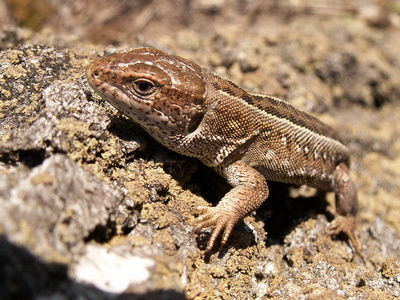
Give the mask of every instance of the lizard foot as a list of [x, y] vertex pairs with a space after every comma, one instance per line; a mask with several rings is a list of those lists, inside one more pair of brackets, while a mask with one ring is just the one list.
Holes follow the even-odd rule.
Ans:
[[332, 222], [329, 228], [329, 235], [337, 235], [342, 232], [345, 234], [350, 241], [354, 247], [357, 254], [360, 256], [364, 263], [366, 263], [366, 261], [363, 255], [359, 246], [359, 242], [358, 239], [354, 233], [355, 223], [355, 218], [352, 216], [337, 216]]
[[237, 218], [231, 212], [223, 210], [218, 207], [199, 207], [198, 210], [203, 214], [196, 220], [195, 225], [196, 225], [191, 234], [192, 235], [200, 230], [212, 226], [216, 226], [207, 244], [205, 251], [206, 253], [212, 250], [215, 242], [220, 233], [223, 231], [222, 239], [219, 250], [221, 250], [226, 243], [234, 227], [237, 222]]

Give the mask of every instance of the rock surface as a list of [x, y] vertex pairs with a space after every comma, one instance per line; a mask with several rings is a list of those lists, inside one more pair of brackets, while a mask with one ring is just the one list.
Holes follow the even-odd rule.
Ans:
[[[157, 299], [238, 299], [289, 298], [312, 299], [320, 298], [389, 299], [400, 296], [400, 117], [400, 31], [395, 27], [372, 28], [364, 20], [350, 17], [327, 18], [297, 16], [288, 22], [266, 13], [247, 27], [221, 24], [213, 30], [209, 23], [203, 32], [182, 26], [169, 35], [157, 32], [150, 25], [144, 29], [145, 37], [127, 40], [125, 35], [114, 37], [118, 47], [96, 46], [70, 35], [66, 36], [44, 31], [39, 33], [13, 26], [3, 27], [0, 33], [0, 244], [0, 299], [18, 298]], [[211, 229], [189, 237], [197, 206], [215, 204], [229, 188], [216, 174], [193, 159], [181, 156], [165, 149], [129, 120], [117, 113], [90, 89], [84, 76], [84, 68], [91, 61], [101, 56], [145, 45], [149, 45], [186, 57], [214, 70], [245, 88], [276, 95], [312, 113], [339, 130], [352, 152], [352, 176], [359, 189], [360, 211], [357, 226], [363, 252], [368, 261], [364, 266], [345, 239], [327, 237], [327, 228], [332, 218], [333, 197], [329, 194], [325, 197], [311, 189], [271, 183], [271, 196], [266, 204], [236, 227], [226, 247], [219, 253], [203, 254]], [[209, 21], [203, 7], [196, 24]]]

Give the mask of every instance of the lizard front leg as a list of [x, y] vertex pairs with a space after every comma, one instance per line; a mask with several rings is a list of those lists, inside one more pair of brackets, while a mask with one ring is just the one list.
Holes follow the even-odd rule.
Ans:
[[358, 240], [354, 232], [355, 226], [355, 220], [358, 210], [357, 191], [354, 182], [350, 179], [348, 167], [344, 163], [340, 163], [336, 168], [333, 174], [334, 174], [333, 188], [335, 195], [336, 211], [336, 215], [330, 226], [330, 235], [336, 235], [343, 231], [346, 235], [353, 245], [357, 253], [365, 263], [365, 259], [361, 252]]
[[264, 177], [255, 169], [239, 161], [223, 168], [223, 175], [227, 180], [229, 184], [233, 187], [221, 200], [216, 207], [200, 207], [199, 209], [203, 214], [196, 220], [196, 226], [193, 230], [192, 234], [204, 228], [216, 226], [209, 240], [205, 251], [208, 252], [212, 249], [219, 234], [223, 231], [223, 234], [220, 249], [225, 245], [236, 223], [241, 219], [260, 207], [264, 200], [268, 197], [269, 191], [267, 183]]

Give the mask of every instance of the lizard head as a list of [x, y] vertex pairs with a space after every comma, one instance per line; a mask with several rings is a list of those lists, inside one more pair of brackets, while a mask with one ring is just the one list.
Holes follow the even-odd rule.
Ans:
[[205, 87], [200, 66], [190, 61], [180, 57], [168, 54], [152, 48], [140, 48], [124, 53], [116, 54], [96, 60], [86, 68], [86, 75], [89, 83], [95, 91], [121, 112], [132, 119], [148, 132], [152, 136], [167, 147], [174, 148], [174, 144], [179, 145], [180, 140], [197, 129], [203, 118], [205, 112], [204, 101]]

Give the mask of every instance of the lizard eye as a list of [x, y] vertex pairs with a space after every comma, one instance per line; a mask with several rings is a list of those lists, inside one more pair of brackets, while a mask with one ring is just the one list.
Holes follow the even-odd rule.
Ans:
[[152, 94], [156, 92], [157, 91], [157, 87], [152, 81], [144, 79], [139, 79], [134, 82], [133, 83], [133, 87], [135, 91], [139, 94], [143, 96], [147, 96]]

